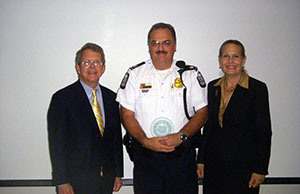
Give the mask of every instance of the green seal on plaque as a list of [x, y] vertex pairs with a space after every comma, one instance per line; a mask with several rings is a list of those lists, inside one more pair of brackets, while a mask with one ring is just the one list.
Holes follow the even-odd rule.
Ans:
[[174, 132], [174, 126], [171, 120], [167, 118], [163, 117], [159, 117], [152, 122], [151, 127], [151, 132], [153, 137], [159, 137], [168, 135]]

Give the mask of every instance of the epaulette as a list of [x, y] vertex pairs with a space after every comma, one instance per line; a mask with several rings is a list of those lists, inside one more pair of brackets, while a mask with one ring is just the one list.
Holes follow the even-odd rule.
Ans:
[[198, 71], [198, 68], [196, 66], [192, 65], [189, 66], [194, 67], [192, 68], [196, 71]]
[[132, 70], [140, 66], [145, 64], [145, 62], [142, 62], [129, 68], [131, 70]]
[[[129, 78], [129, 73], [127, 70], [127, 72], [124, 76], [121, 82], [120, 87], [121, 89], [125, 89], [127, 83]], [[131, 70], [132, 70], [146, 63], [144, 62], [142, 62], [138, 64], [129, 68]]]

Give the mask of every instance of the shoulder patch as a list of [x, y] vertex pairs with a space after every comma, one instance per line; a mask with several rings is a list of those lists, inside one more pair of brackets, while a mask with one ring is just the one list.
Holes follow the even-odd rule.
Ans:
[[197, 79], [199, 84], [202, 88], [206, 87], [206, 84], [204, 79], [201, 73], [198, 71]]
[[121, 82], [120, 87], [121, 89], [125, 89], [127, 82], [129, 78], [129, 73], [127, 72], [124, 76]]
[[145, 62], [142, 62], [134, 66], [130, 67], [130, 70], [132, 70], [140, 66], [145, 64]]

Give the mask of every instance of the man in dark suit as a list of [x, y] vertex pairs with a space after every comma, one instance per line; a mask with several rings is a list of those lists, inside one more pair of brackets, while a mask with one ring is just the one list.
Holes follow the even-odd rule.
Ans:
[[[62, 194], [97, 194], [104, 194], [111, 193], [120, 189], [122, 185], [121, 177], [123, 176], [123, 155], [121, 135], [121, 129], [119, 113], [119, 105], [115, 100], [116, 94], [107, 88], [99, 84], [99, 80], [101, 76], [105, 71], [105, 57], [102, 47], [92, 43], [87, 43], [76, 53], [75, 66], [79, 80], [72, 84], [60, 90], [53, 95], [48, 112], [48, 135], [50, 155], [52, 167], [53, 184], [57, 185], [57, 193]], [[94, 111], [95, 106], [98, 109]]]

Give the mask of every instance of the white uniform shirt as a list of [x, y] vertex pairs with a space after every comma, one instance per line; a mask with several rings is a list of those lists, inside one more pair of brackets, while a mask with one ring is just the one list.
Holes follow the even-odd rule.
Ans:
[[[124, 107], [134, 112], [136, 119], [144, 131], [147, 137], [162, 136], [167, 135], [158, 135], [161, 126], [162, 132], [167, 125], [168, 133], [178, 133], [188, 121], [184, 112], [183, 93], [184, 88], [175, 83], [176, 78], [181, 78], [178, 72], [179, 68], [175, 64], [174, 60], [168, 74], [163, 81], [154, 67], [150, 59], [140, 66], [130, 68], [126, 74], [122, 82], [123, 86], [118, 91], [116, 100]], [[183, 82], [187, 89], [187, 107], [190, 116], [193, 116], [196, 111], [207, 105], [207, 93], [206, 86], [200, 86], [200, 82], [196, 79], [202, 77], [201, 73], [194, 70], [184, 71], [182, 76]], [[154, 128], [158, 133], [154, 132]]]

